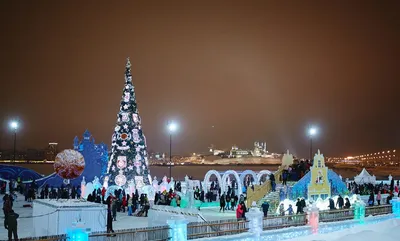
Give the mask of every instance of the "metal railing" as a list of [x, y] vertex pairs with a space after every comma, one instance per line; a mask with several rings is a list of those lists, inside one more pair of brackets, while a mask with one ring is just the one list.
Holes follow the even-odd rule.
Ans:
[[187, 233], [188, 239], [196, 239], [200, 238], [220, 236], [237, 234], [245, 232], [248, 230], [248, 221], [244, 220], [239, 220], [233, 219], [231, 220], [222, 220], [207, 222], [192, 222], [188, 224], [187, 229]]
[[352, 209], [343, 209], [331, 210], [323, 211], [319, 212], [319, 221], [322, 222], [329, 222], [340, 221], [345, 220], [354, 219], [354, 209], [350, 208]]
[[129, 241], [133, 240], [138, 241], [162, 241], [170, 239], [169, 234], [169, 226], [165, 225], [167, 226], [162, 226], [146, 228], [141, 228], [115, 231], [115, 233], [106, 233], [102, 232], [96, 233], [92, 233], [88, 236], [90, 241], [102, 241], [112, 236], [112, 241]]
[[367, 206], [365, 210], [365, 216], [368, 216], [373, 215], [371, 216], [380, 215], [388, 214], [392, 213], [392, 205], [379, 205], [377, 206]]
[[277, 229], [282, 228], [296, 226], [302, 226], [307, 224], [307, 221], [306, 214], [299, 214], [295, 215], [277, 216], [275, 216], [267, 217], [263, 219], [263, 230]]
[[53, 236], [46, 236], [38, 237], [20, 238], [17, 240], [21, 241], [67, 241], [68, 239], [66, 235], [55, 235]]

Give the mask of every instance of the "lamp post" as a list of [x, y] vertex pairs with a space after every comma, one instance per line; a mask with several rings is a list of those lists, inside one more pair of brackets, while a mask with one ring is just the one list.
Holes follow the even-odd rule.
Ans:
[[312, 154], [313, 150], [312, 152], [313, 146], [313, 138], [317, 133], [317, 129], [315, 127], [311, 127], [308, 132], [310, 139], [310, 154], [309, 152], [310, 161], [312, 161]]
[[169, 122], [168, 124], [168, 128], [170, 137], [170, 141], [169, 162], [169, 178], [171, 181], [172, 173], [172, 134], [176, 131], [178, 127], [176, 123], [172, 122]]
[[13, 156], [13, 161], [15, 164], [16, 156], [16, 144], [17, 130], [19, 126], [19, 123], [16, 121], [11, 121], [10, 123], [10, 127], [14, 132], [14, 139]]

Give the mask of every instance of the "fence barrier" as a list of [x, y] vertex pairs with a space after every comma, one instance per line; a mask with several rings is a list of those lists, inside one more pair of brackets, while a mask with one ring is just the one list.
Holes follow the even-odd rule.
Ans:
[[263, 221], [263, 230], [277, 229], [282, 228], [294, 226], [302, 226], [307, 224], [307, 221], [306, 214], [299, 214], [297, 215], [277, 216], [273, 216], [264, 218]]
[[365, 210], [365, 216], [367, 217], [371, 215], [373, 216], [377, 215], [381, 215], [393, 213], [392, 209], [392, 205], [380, 205], [376, 206], [367, 206]]
[[320, 211], [319, 214], [319, 221], [322, 222], [330, 222], [347, 220], [354, 219], [354, 209], [352, 208], [348, 209], [340, 209], [336, 210]]
[[222, 220], [207, 222], [193, 222], [188, 224], [187, 229], [188, 239], [193, 239], [218, 236], [238, 234], [248, 231], [248, 221], [244, 220], [239, 220], [234, 219], [230, 220]]
[[111, 237], [113, 241], [128, 241], [132, 240], [139, 241], [160, 241], [169, 240], [169, 232], [170, 228], [167, 224], [166, 226], [153, 227], [147, 228], [141, 228], [115, 231], [115, 233], [106, 233], [102, 232], [98, 233], [92, 233], [88, 236], [90, 241], [102, 241], [106, 238]]

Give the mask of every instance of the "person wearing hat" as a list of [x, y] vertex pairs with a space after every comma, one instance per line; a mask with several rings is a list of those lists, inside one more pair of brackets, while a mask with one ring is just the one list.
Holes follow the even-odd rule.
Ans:
[[264, 217], [267, 217], [268, 212], [269, 208], [269, 204], [266, 199], [265, 201], [264, 199], [264, 203], [261, 205], [264, 215]]
[[19, 240], [18, 239], [17, 228], [17, 220], [19, 216], [18, 214], [14, 212], [15, 211], [11, 209], [7, 214], [5, 217], [4, 225], [7, 230], [8, 228], [8, 240], [12, 240], [12, 238], [13, 236], [15, 241]]

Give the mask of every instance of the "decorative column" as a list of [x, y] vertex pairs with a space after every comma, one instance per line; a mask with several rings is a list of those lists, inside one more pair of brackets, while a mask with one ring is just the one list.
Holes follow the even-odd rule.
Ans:
[[86, 183], [84, 175], [83, 178], [81, 182], [81, 198], [84, 198], [85, 197], [85, 193]]
[[392, 211], [396, 218], [400, 218], [400, 199], [398, 198], [393, 199], [391, 201], [392, 207]]
[[354, 218], [355, 220], [359, 220], [360, 223], [364, 223], [365, 215], [365, 204], [361, 202], [356, 202], [354, 205]]
[[78, 216], [77, 221], [73, 222], [72, 227], [72, 229], [67, 230], [67, 236], [68, 240], [73, 241], [88, 241], [89, 239], [89, 235], [90, 231], [88, 232], [89, 231], [85, 229], [85, 223], [81, 221], [81, 218], [79, 217]]
[[167, 220], [167, 224], [168, 224], [170, 228], [169, 235], [171, 239], [169, 240], [174, 241], [187, 241], [187, 225], [188, 221], [182, 216], [174, 216], [170, 218], [172, 219]]
[[257, 206], [255, 201], [253, 201], [252, 206], [252, 207], [246, 215], [249, 221], [249, 232], [250, 232], [255, 235], [253, 240], [257, 241], [260, 240], [261, 234], [263, 230], [263, 214]]
[[307, 210], [307, 215], [308, 225], [311, 227], [313, 235], [318, 233], [319, 221], [319, 209], [316, 205], [316, 203], [313, 203]]

